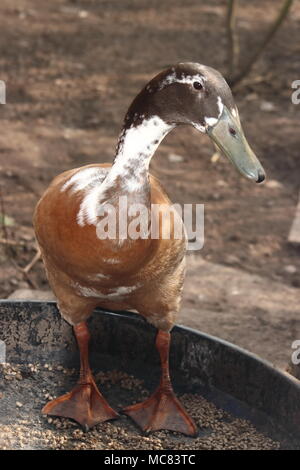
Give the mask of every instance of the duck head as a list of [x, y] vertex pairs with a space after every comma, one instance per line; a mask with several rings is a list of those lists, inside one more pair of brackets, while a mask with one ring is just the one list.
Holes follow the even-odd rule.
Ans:
[[131, 106], [127, 115], [127, 120], [132, 120], [134, 114], [139, 119], [141, 115], [137, 110], [143, 110], [142, 117], [148, 117], [152, 115], [156, 115], [169, 125], [190, 124], [200, 131], [207, 134], [243, 176], [259, 183], [265, 179], [265, 171], [247, 142], [240, 121], [238, 111], [228, 84], [220, 73], [213, 68], [196, 63], [180, 63], [158, 74], [150, 81], [136, 98]]

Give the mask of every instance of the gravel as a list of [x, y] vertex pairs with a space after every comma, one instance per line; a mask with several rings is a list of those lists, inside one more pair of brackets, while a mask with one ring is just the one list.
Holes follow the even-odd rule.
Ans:
[[[185, 394], [180, 396], [181, 401], [195, 421], [199, 429], [198, 437], [190, 438], [174, 432], [159, 431], [147, 436], [142, 433], [128, 417], [121, 415], [119, 419], [99, 424], [86, 433], [74, 422], [68, 419], [43, 416], [40, 411], [46, 402], [71, 389], [77, 380], [77, 370], [67, 369], [60, 365], [40, 364], [13, 365], [0, 363], [0, 402], [1, 408], [0, 449], [57, 449], [84, 450], [88, 449], [107, 450], [143, 449], [154, 450], [174, 449], [178, 450], [225, 449], [280, 449], [280, 443], [260, 433], [250, 422], [235, 417], [220, 409], [199, 395]], [[108, 372], [98, 372], [95, 376], [97, 384], [111, 405], [116, 409], [141, 401], [149, 395], [149, 391], [145, 389], [142, 381], [125, 373], [115, 370]]]

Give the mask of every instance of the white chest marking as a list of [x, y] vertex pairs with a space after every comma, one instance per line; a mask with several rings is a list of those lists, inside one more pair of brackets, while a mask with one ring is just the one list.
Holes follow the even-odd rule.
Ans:
[[109, 279], [110, 277], [111, 276], [100, 273], [99, 273], [89, 276], [89, 280], [93, 281], [97, 281], [103, 279]]
[[121, 262], [120, 259], [116, 258], [104, 258], [103, 261], [108, 264], [117, 264]]
[[77, 172], [62, 186], [61, 191], [62, 192], [70, 188], [75, 192], [83, 190], [86, 190], [95, 186], [102, 183], [108, 171], [108, 168], [96, 167], [88, 167], [90, 168], [85, 168]]
[[108, 299], [112, 300], [121, 298], [133, 292], [139, 288], [141, 284], [137, 284], [133, 286], [123, 286], [111, 289], [110, 288], [108, 293], [103, 293], [96, 289], [83, 286], [76, 282], [73, 285], [79, 294], [85, 297], [91, 297], [104, 299]]

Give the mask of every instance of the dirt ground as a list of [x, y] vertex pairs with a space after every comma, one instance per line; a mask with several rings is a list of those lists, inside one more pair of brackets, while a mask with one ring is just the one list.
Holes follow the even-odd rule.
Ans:
[[[7, 249], [0, 245], [0, 296], [6, 297], [17, 288], [48, 288], [41, 261], [26, 276], [22, 270], [36, 253], [31, 220], [35, 204], [54, 176], [67, 169], [91, 163], [112, 161], [117, 138], [126, 109], [137, 92], [154, 74], [173, 63], [186, 60], [200, 62], [214, 67], [226, 74], [225, 2], [218, 0], [206, 2], [200, 0], [78, 0], [2, 0], [0, 7], [0, 79], [7, 83], [7, 105], [0, 105], [1, 132], [0, 137], [1, 213], [5, 213], [1, 237], [18, 243]], [[291, 83], [299, 78], [300, 54], [299, 30], [300, 8], [296, 2], [289, 16], [245, 84], [238, 87], [234, 92], [247, 137], [266, 169], [268, 180], [259, 186], [241, 178], [223, 157], [214, 163], [211, 158], [213, 149], [208, 138], [189, 127], [178, 128], [164, 140], [151, 164], [152, 172], [161, 180], [174, 203], [205, 203], [205, 247], [198, 253], [204, 260], [233, 267], [292, 287], [300, 295], [300, 248], [287, 244], [287, 237], [293, 219], [299, 191], [299, 125], [300, 107], [291, 103]], [[281, 0], [242, 0], [238, 24], [241, 35], [242, 61], [262, 37], [281, 4]], [[270, 317], [265, 327], [270, 334], [279, 326]], [[242, 330], [243, 325], [237, 314], [236, 321]], [[172, 153], [181, 156], [174, 163]], [[217, 335], [222, 337], [222, 323]]]

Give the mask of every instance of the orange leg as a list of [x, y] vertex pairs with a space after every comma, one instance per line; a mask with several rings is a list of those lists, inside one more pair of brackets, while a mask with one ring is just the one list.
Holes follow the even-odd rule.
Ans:
[[159, 387], [148, 399], [141, 403], [130, 406], [124, 409], [123, 412], [132, 418], [145, 432], [149, 432], [164, 429], [175, 431], [194, 437], [197, 433], [197, 429], [194, 423], [176, 397], [173, 390], [169, 373], [169, 357], [170, 333], [159, 330], [157, 335], [156, 346], [160, 354], [162, 373]]
[[82, 322], [74, 327], [74, 331], [80, 351], [80, 378], [76, 387], [70, 392], [50, 402], [43, 408], [42, 413], [49, 415], [71, 418], [81, 424], [86, 431], [90, 428], [98, 423], [119, 417], [118, 415], [109, 405], [96, 386], [89, 364], [88, 353], [88, 347], [90, 336], [86, 323]]

